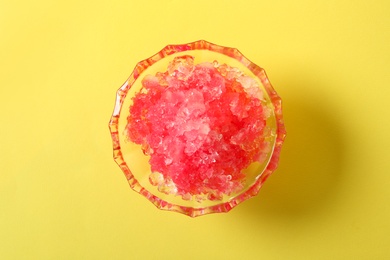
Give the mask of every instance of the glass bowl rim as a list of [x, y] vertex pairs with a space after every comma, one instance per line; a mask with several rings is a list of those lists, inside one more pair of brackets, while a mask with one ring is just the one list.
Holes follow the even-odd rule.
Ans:
[[[261, 187], [266, 180], [277, 168], [282, 145], [286, 135], [282, 112], [282, 101], [268, 79], [265, 70], [249, 60], [236, 48], [226, 47], [211, 43], [204, 40], [200, 40], [185, 44], [174, 44], [168, 45], [160, 51], [148, 58], [137, 63], [133, 71], [124, 84], [117, 90], [114, 110], [109, 122], [109, 129], [111, 134], [113, 145], [113, 156], [115, 161], [122, 170], [126, 177], [131, 188], [145, 197], [161, 210], [173, 211], [187, 215], [191, 217], [195, 217], [207, 214], [227, 212], [242, 202], [257, 195]], [[123, 103], [128, 91], [144, 70], [151, 66], [158, 61], [173, 54], [192, 50], [207, 50], [225, 55], [235, 59], [248, 68], [253, 74], [259, 78], [269, 96], [270, 100], [274, 107], [274, 111], [276, 120], [276, 138], [271, 157], [264, 171], [251, 187], [244, 192], [226, 202], [211, 206], [198, 208], [177, 205], [168, 202], [156, 196], [140, 185], [133, 175], [122, 155], [118, 129], [119, 118]]]

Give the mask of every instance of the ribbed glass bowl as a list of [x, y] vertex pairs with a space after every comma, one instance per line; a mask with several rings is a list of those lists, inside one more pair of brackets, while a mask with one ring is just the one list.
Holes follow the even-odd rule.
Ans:
[[[193, 217], [211, 213], [227, 212], [242, 202], [256, 195], [264, 182], [277, 167], [281, 149], [286, 133], [282, 117], [281, 100], [270, 83], [264, 70], [244, 57], [237, 49], [215, 45], [203, 40], [179, 45], [169, 45], [151, 57], [138, 63], [134, 70], [124, 84], [117, 92], [114, 110], [109, 125], [112, 138], [114, 159], [124, 173], [131, 188], [144, 196], [160, 209], [178, 212]], [[219, 64], [226, 64], [232, 67], [237, 68], [248, 76], [256, 80], [263, 95], [265, 106], [269, 108], [270, 114], [266, 121], [267, 133], [265, 139], [269, 145], [261, 161], [253, 163], [241, 171], [245, 174], [245, 179], [241, 188], [233, 193], [216, 198], [207, 194], [183, 196], [173, 193], [162, 192], [157, 186], [152, 184], [151, 175], [150, 155], [145, 154], [142, 146], [129, 140], [126, 129], [129, 115], [129, 107], [133, 104], [134, 96], [142, 89], [142, 81], [146, 75], [154, 75], [158, 72], [165, 72], [169, 63], [176, 57], [186, 55], [194, 57], [195, 64], [218, 61]]]

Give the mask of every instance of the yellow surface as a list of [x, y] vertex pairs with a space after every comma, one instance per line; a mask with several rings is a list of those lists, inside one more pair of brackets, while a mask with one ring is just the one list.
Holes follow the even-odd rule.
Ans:
[[[389, 136], [390, 62], [390, 2], [385, 0], [315, 1], [187, 1], [0, 1], [0, 109], [2, 124], [0, 134], [0, 259], [389, 259], [390, 209], [390, 140]], [[258, 196], [242, 204], [227, 214], [215, 214], [192, 219], [183, 215], [158, 210], [144, 198], [130, 189], [121, 171], [112, 158], [111, 141], [107, 126], [114, 104], [115, 92], [126, 79], [138, 61], [148, 57], [170, 43], [184, 43], [202, 39], [222, 45], [236, 47], [254, 62], [266, 69], [272, 83], [284, 100], [284, 113], [288, 134], [278, 171], [268, 180]]]

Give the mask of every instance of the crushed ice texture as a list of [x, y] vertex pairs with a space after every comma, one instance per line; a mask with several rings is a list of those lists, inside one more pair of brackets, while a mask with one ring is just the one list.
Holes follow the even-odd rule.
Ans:
[[148, 75], [143, 78], [141, 91], [133, 97], [133, 103], [130, 107], [130, 114], [127, 119], [126, 134], [131, 141], [142, 146], [144, 153], [150, 156], [151, 175], [149, 179], [152, 185], [156, 185], [161, 193], [180, 195], [184, 199], [190, 199], [193, 195], [198, 202], [205, 199], [218, 200], [224, 195], [229, 195], [243, 189], [245, 181], [243, 170], [263, 156], [262, 150], [269, 145], [264, 138], [266, 120], [269, 115], [269, 111], [264, 105], [263, 94], [256, 80], [246, 75], [238, 69], [217, 62], [194, 64], [194, 57], [186, 55], [175, 58], [169, 65], [166, 72], [160, 72], [155, 75]]

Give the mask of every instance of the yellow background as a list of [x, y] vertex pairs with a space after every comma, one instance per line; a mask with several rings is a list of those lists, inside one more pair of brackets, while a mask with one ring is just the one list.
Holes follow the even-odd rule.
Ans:
[[[234, 1], [201, 0], [197, 1], [3, 1], [0, 7], [0, 259], [359, 259], [389, 259], [390, 201], [390, 122], [390, 72], [390, 2], [385, 0], [371, 1], [356, 0]], [[236, 47], [254, 62], [265, 68], [271, 81], [283, 99], [285, 121], [288, 133], [278, 170], [266, 183], [257, 197], [245, 202], [226, 214], [214, 214], [193, 219], [180, 214], [158, 210], [143, 197], [130, 189], [123, 174], [112, 158], [112, 150], [108, 124], [114, 105], [116, 91], [128, 77], [137, 62], [152, 55], [168, 44], [194, 41], [204, 39], [217, 44]]]

